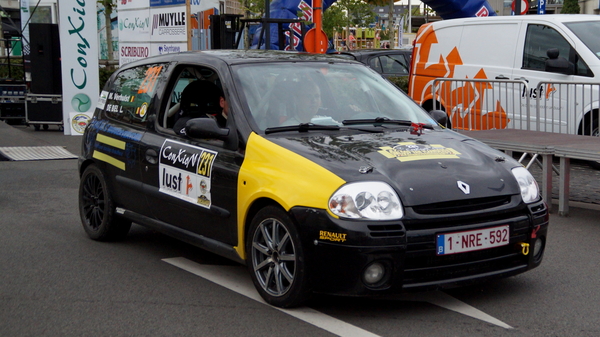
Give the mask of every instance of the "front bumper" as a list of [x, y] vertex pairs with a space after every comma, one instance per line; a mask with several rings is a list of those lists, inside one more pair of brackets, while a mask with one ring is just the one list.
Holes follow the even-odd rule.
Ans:
[[[456, 213], [446, 207], [442, 213], [439, 207], [429, 208], [405, 208], [405, 217], [398, 221], [363, 221], [335, 219], [324, 210], [299, 207], [293, 208], [291, 213], [298, 223], [306, 256], [308, 273], [315, 292], [349, 295], [372, 295], [401, 292], [411, 290], [427, 290], [460, 286], [482, 281], [515, 275], [537, 267], [542, 260], [548, 226], [548, 210], [543, 200], [526, 206], [515, 196], [508, 196], [504, 202], [480, 211], [476, 205], [468, 209], [461, 206]], [[475, 251], [441, 256], [436, 255], [436, 234], [479, 229], [510, 224], [510, 237], [508, 245]], [[376, 260], [386, 267], [386, 275], [382, 281], [370, 286], [362, 280], [365, 268]], [[533, 250], [535, 240], [541, 240], [542, 250], [535, 256]], [[528, 244], [530, 248], [529, 254], [525, 255], [523, 244]]]

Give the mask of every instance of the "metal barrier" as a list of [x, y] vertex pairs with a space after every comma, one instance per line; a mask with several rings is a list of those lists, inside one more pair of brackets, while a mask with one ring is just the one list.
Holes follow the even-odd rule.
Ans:
[[567, 82], [555, 81], [541, 82], [532, 89], [525, 80], [503, 80], [439, 78], [433, 81], [432, 94], [436, 98], [433, 108], [437, 110], [444, 110], [449, 114], [450, 128], [462, 130], [518, 129], [577, 135], [599, 136], [600, 114], [600, 83], [584, 82]]
[[467, 130], [480, 130], [512, 128], [530, 130], [533, 122], [529, 113], [530, 98], [528, 94], [522, 98], [521, 92], [529, 92], [528, 82], [521, 80], [460, 79], [448, 78], [439, 78], [434, 80], [432, 88], [432, 94], [436, 99], [432, 109], [445, 111], [449, 114], [450, 127], [454, 129]]
[[538, 123], [539, 131], [567, 134], [598, 136], [598, 124], [600, 120], [599, 106], [600, 98], [600, 83], [582, 83], [551, 81], [553, 82], [540, 82], [538, 86], [538, 94], [536, 98], [536, 103], [532, 110], [535, 114]]

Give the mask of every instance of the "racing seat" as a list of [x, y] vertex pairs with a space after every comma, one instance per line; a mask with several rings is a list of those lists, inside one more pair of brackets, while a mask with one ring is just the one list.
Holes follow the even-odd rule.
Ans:
[[181, 133], [182, 126], [185, 126], [185, 122], [190, 119], [197, 118], [206, 118], [221, 112], [220, 102], [220, 98], [223, 94], [220, 88], [212, 82], [204, 80], [197, 80], [187, 85], [181, 93], [180, 106], [179, 112], [174, 116], [175, 120], [173, 128], [176, 133]]
[[175, 124], [172, 126], [175, 133], [181, 134], [186, 122], [193, 118], [208, 118], [212, 115], [221, 113], [220, 97], [224, 94], [219, 87], [210, 81], [202, 80], [197, 80], [187, 85], [181, 93], [181, 97], [179, 111], [175, 116]]

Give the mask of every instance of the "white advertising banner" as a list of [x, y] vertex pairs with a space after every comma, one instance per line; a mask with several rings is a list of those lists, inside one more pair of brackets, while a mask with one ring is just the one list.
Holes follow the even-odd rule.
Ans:
[[63, 115], [64, 133], [70, 136], [72, 120], [70, 119], [71, 113], [93, 113], [99, 96], [98, 46], [97, 35], [96, 1], [86, 0], [61, 0], [59, 4], [60, 8], [60, 23], [59, 30], [60, 34], [63, 104]]
[[[189, 18], [186, 14], [186, 0], [122, 0], [118, 2], [119, 20], [119, 62], [121, 66], [136, 60], [151, 56], [188, 51], [188, 36], [187, 31], [190, 26]], [[192, 6], [199, 6], [202, 1], [212, 1], [218, 4], [218, 0], [190, 0]]]
[[117, 3], [119, 12], [122, 10], [137, 9], [148, 8], [150, 4], [150, 0], [119, 0]]
[[157, 55], [161, 55], [165, 54], [182, 52], [187, 50], [187, 43], [151, 43], [151, 53], [150, 51], [151, 56]]
[[150, 11], [151, 17], [152, 17], [151, 42], [182, 42], [187, 43], [186, 18], [186, 11], [185, 6], [177, 6], [173, 7], [152, 7]]
[[144, 58], [154, 55], [150, 51], [150, 47], [148, 42], [141, 42], [137, 43], [133, 42], [119, 42], [119, 61], [120, 65], [122, 65]]
[[144, 9], [128, 10], [119, 10], [118, 14], [118, 18], [119, 40], [129, 42], [150, 42], [151, 21], [148, 8], [142, 8]]

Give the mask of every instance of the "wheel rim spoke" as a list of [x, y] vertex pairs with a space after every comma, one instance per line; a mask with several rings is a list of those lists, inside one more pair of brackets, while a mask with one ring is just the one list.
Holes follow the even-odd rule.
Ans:
[[266, 256], [270, 255], [269, 254], [269, 252], [268, 248], [255, 242], [253, 244], [253, 248], [262, 254]]
[[283, 238], [278, 242], [277, 246], [277, 250], [280, 251], [284, 248], [285, 244], [288, 242], [289, 238], [289, 232], [288, 234], [286, 230], [286, 232]]
[[252, 249], [252, 256], [251, 256], [254, 272], [263, 290], [273, 296], [281, 296], [287, 293], [291, 287], [294, 281], [294, 274], [295, 270], [296, 256], [290, 234], [285, 225], [276, 219], [270, 218], [259, 224], [253, 236]]
[[101, 225], [104, 218], [105, 206], [104, 190], [99, 178], [94, 175], [88, 175], [83, 186], [82, 199], [82, 203], [83, 213], [87, 223], [92, 230], [97, 230]]
[[279, 268], [280, 274], [287, 279], [287, 281], [291, 284], [294, 276], [290, 273], [284, 265], [280, 265]]

